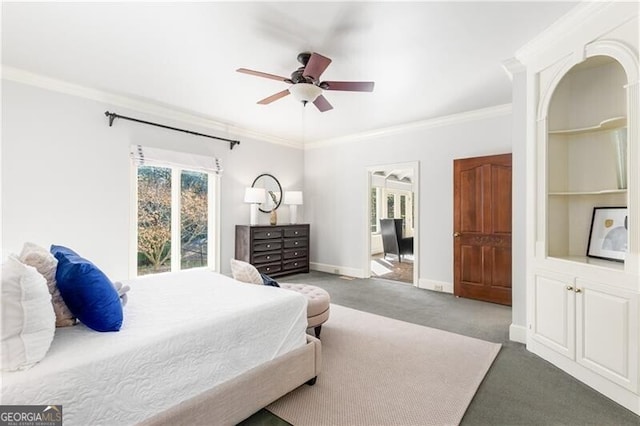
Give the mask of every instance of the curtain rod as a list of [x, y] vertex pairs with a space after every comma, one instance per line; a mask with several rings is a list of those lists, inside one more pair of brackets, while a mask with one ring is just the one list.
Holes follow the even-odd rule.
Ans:
[[223, 138], [204, 134], [188, 130], [173, 127], [161, 124], [129, 117], [106, 111], [105, 114], [109, 119], [109, 127], [112, 127], [113, 123], [116, 118], [119, 118], [136, 122], [150, 125], [186, 133], [198, 136], [206, 137], [227, 142], [229, 142], [231, 151], [236, 144], [240, 144], [240, 141]]

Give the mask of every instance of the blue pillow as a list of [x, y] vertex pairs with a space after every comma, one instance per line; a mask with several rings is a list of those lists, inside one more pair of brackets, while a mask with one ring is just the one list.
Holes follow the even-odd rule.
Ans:
[[71, 249], [61, 246], [52, 245], [50, 251], [58, 261], [56, 273], [57, 286], [64, 301], [74, 315], [83, 323], [94, 330], [103, 332], [110, 331], [118, 331], [122, 325], [123, 317], [122, 304], [115, 288], [107, 276], [92, 263], [80, 256]]
[[278, 283], [274, 279], [267, 275], [263, 273], [260, 273], [261, 277], [263, 280], [263, 284], [269, 286], [280, 287]]

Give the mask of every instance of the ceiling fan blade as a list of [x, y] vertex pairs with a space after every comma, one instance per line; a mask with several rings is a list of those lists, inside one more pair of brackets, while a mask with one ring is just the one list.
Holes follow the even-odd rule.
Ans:
[[326, 90], [347, 91], [368, 92], [372, 92], [374, 88], [374, 82], [360, 82], [338, 81], [324, 81], [319, 86]]
[[306, 77], [310, 77], [315, 80], [319, 80], [320, 76], [326, 69], [332, 61], [332, 60], [317, 53], [312, 53], [307, 64], [304, 69], [303, 76]]
[[263, 99], [257, 102], [257, 104], [266, 105], [271, 103], [286, 96], [290, 94], [289, 90], [287, 89], [286, 89], [282, 91]]
[[242, 73], [260, 77], [276, 80], [280, 81], [289, 82], [289, 78], [276, 75], [257, 71], [251, 70], [244, 68], [240, 68], [235, 71]]
[[313, 102], [313, 104], [317, 107], [319, 111], [324, 112], [333, 109], [332, 105], [331, 105], [323, 95], [319, 95]]

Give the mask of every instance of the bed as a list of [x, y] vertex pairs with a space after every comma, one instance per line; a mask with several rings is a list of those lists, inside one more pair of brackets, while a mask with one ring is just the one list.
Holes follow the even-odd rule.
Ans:
[[2, 404], [62, 404], [64, 425], [120, 425], [235, 424], [304, 383], [313, 383], [320, 369], [320, 342], [307, 334], [306, 299], [299, 294], [274, 287], [244, 284], [205, 268], [136, 278], [122, 283], [131, 287], [124, 311], [124, 322], [119, 332], [99, 333], [80, 325], [56, 329], [55, 337], [45, 358], [29, 370], [2, 374]]

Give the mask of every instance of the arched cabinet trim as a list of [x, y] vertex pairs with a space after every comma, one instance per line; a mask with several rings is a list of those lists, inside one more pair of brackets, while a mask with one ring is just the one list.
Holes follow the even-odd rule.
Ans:
[[537, 117], [538, 121], [546, 119], [551, 100], [558, 85], [567, 73], [576, 65], [594, 56], [609, 56], [618, 62], [623, 68], [627, 76], [628, 89], [634, 86], [637, 86], [639, 77], [638, 72], [638, 58], [634, 55], [633, 50], [625, 44], [618, 41], [610, 40], [602, 40], [591, 43], [584, 48], [585, 55], [572, 55], [562, 66], [555, 75], [546, 90], [542, 95], [538, 106]]

